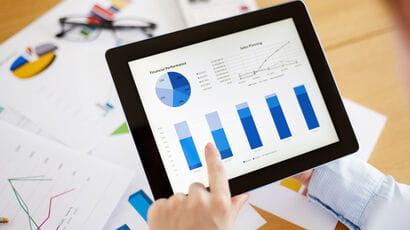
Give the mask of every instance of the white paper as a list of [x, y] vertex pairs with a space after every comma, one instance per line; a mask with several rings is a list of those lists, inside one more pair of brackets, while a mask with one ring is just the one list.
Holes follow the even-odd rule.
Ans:
[[276, 183], [273, 183], [257, 189], [251, 192], [249, 202], [250, 203], [271, 213], [288, 221], [307, 229], [313, 229], [317, 230], [332, 229], [336, 226], [337, 222], [336, 218], [333, 217], [331, 213], [327, 211], [315, 203], [310, 201], [304, 196], [280, 185]]
[[[69, 15], [87, 15], [96, 0], [66, 0], [54, 8], [0, 46], [0, 101], [7, 100], [8, 104], [29, 118], [48, 133], [60, 140], [68, 146], [78, 150], [89, 150], [124, 121], [123, 115], [105, 59], [105, 51], [116, 45], [111, 32], [103, 30], [100, 37], [91, 42], [74, 42], [55, 38], [55, 34], [59, 31], [58, 18]], [[183, 23], [178, 14], [177, 4], [170, 0], [163, 1], [157, 0], [153, 1], [133, 0], [130, 5], [117, 15], [117, 17], [142, 17], [159, 24], [155, 34], [160, 34], [182, 28]], [[26, 47], [34, 47], [45, 42], [50, 42], [59, 48], [55, 51], [56, 57], [50, 66], [35, 77], [27, 79], [15, 78], [9, 69], [14, 60], [23, 53]], [[96, 105], [103, 104], [108, 101], [114, 105], [114, 109], [108, 114]], [[109, 5], [109, 1], [96, 1], [105, 6]]]
[[2, 142], [0, 148], [2, 159], [0, 163], [0, 194], [2, 201], [0, 212], [5, 216], [9, 218], [10, 222], [6, 227], [13, 229], [102, 229], [134, 175], [132, 172], [94, 158], [74, 153], [64, 147], [29, 133], [23, 131], [3, 122], [0, 122], [0, 134]]
[[137, 151], [131, 136], [132, 135], [126, 134], [116, 135], [108, 137], [97, 147], [88, 154], [116, 164], [124, 168], [128, 168], [134, 172], [135, 176], [120, 200], [116, 208], [109, 219], [104, 229], [109, 230], [116, 229], [125, 224], [132, 229], [148, 229], [148, 225], [145, 221], [132, 206], [128, 201], [128, 197], [141, 189], [153, 200], [153, 197]]
[[359, 142], [359, 150], [355, 154], [360, 158], [366, 161], [369, 159], [387, 120], [387, 117], [381, 114], [367, 108], [359, 104], [348, 99], [344, 99], [344, 104], [355, 132], [357, 138]]
[[[123, 168], [129, 169], [139, 173], [144, 173], [142, 165], [135, 145], [131, 135], [129, 133], [117, 135], [108, 136], [95, 147], [95, 148], [87, 154], [115, 164]], [[141, 176], [145, 176], [145, 174]]]
[[[302, 227], [307, 229], [324, 230], [334, 229], [337, 223], [337, 219], [331, 214], [317, 204], [308, 200], [307, 197], [282, 186], [277, 182], [257, 189], [250, 192], [250, 203], [271, 213]], [[356, 134], [360, 147], [359, 151], [356, 154], [364, 160], [368, 159], [382, 131], [387, 118], [380, 114], [362, 106], [349, 100], [345, 99], [344, 102], [354, 130]]]
[[255, 0], [196, 0], [178, 0], [182, 13], [185, 21], [188, 26], [193, 26], [201, 24], [236, 15], [258, 9], [257, 8], [257, 4]]
[[[36, 124], [30, 120], [30, 119], [14, 109], [10, 107], [2, 105], [1, 107], [0, 105], [0, 120], [7, 123], [20, 128], [24, 130], [49, 139], [53, 139], [53, 137], [52, 136], [48, 134]], [[54, 140], [57, 141], [59, 140]]]
[[247, 202], [242, 208], [240, 211], [236, 220], [233, 227], [234, 230], [244, 230], [257, 229], [267, 222], [250, 206], [249, 202]]

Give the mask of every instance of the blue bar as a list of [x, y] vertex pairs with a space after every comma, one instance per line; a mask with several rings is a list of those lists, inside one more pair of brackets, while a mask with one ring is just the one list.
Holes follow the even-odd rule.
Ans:
[[226, 136], [226, 134], [222, 126], [219, 116], [217, 112], [213, 112], [206, 115], [206, 118], [209, 126], [211, 130], [212, 135], [216, 145], [220, 153], [222, 159], [225, 159], [233, 156], [233, 154]]
[[175, 128], [180, 141], [180, 143], [184, 153], [186, 159], [190, 170], [192, 170], [198, 168], [202, 166], [198, 153], [187, 123], [186, 121], [175, 124]]
[[129, 229], [128, 225], [125, 224], [120, 227], [115, 230], [130, 230], [130, 227]]
[[295, 86], [294, 91], [297, 97], [298, 102], [304, 116], [307, 125], [309, 129], [309, 130], [314, 129], [320, 126], [315, 113], [312, 105], [304, 85], [300, 86], [296, 87]]
[[242, 124], [244, 130], [248, 140], [251, 149], [254, 149], [262, 146], [263, 145], [258, 132], [253, 118], [251, 112], [247, 103], [241, 103], [243, 104], [236, 105], [236, 108]]
[[287, 122], [282, 109], [278, 98], [276, 94], [272, 94], [265, 97], [267, 103], [270, 110], [271, 115], [274, 121], [276, 128], [281, 140], [292, 136]]
[[143, 190], [140, 190], [135, 193], [131, 195], [128, 199], [128, 201], [133, 207], [141, 216], [146, 222], [147, 220], [147, 216], [149, 207], [150, 207], [153, 202], [152, 201], [146, 194]]

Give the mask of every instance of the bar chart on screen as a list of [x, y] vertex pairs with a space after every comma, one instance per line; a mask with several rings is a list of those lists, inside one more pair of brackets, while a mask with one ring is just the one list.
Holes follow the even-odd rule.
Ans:
[[317, 128], [320, 126], [309, 97], [305, 87], [304, 85], [301, 85], [294, 88], [294, 91], [301, 109], [307, 125], [309, 129], [309, 130]]
[[[3, 200], [0, 211], [4, 215], [10, 218], [10, 229], [28, 229], [32, 230], [49, 229], [101, 229], [105, 223], [100, 218], [107, 219], [115, 207], [132, 178], [132, 174], [129, 171], [99, 160], [92, 159], [84, 155], [79, 155], [61, 146], [1, 122], [0, 127], [0, 134], [5, 141], [0, 147], [3, 159], [0, 163], [0, 194]], [[110, 200], [106, 200], [106, 196], [110, 196]]]
[[236, 105], [236, 107], [242, 126], [244, 130], [251, 149], [256, 149], [254, 148], [262, 147], [263, 145], [252, 114], [248, 105], [246, 102], [241, 104]]
[[233, 155], [231, 148], [227, 139], [226, 134], [221, 123], [220, 118], [217, 112], [213, 112], [206, 115], [206, 117], [207, 121], [212, 133], [213, 138], [218, 149], [221, 155], [221, 158], [224, 159], [234, 156]]
[[292, 136], [292, 135], [287, 122], [281, 106], [277, 95], [275, 94], [271, 94], [273, 95], [266, 96], [266, 101], [269, 107], [270, 112], [274, 121], [275, 125], [280, 137], [280, 139], [284, 139]]
[[[307, 91], [305, 85], [301, 85], [294, 87], [289, 87], [287, 97], [275, 93], [269, 94], [264, 97], [265, 103], [261, 97], [258, 102], [252, 104], [245, 102], [230, 107], [236, 110], [239, 122], [236, 125], [229, 122], [228, 128], [244, 132], [243, 140], [239, 140], [229, 137], [226, 132], [226, 128], [221, 119], [221, 116], [228, 118], [225, 114], [215, 111], [204, 115], [213, 140], [220, 153], [222, 160], [233, 157], [235, 155], [232, 150], [231, 146], [245, 141], [247, 142], [250, 150], [255, 150], [264, 148], [263, 139], [277, 143], [286, 141], [292, 138], [293, 134], [291, 130], [291, 125], [298, 126], [295, 124], [289, 124], [284, 108], [289, 107], [289, 103], [293, 103], [292, 108], [297, 109], [292, 114], [298, 120], [299, 130], [298, 136], [306, 136], [310, 135], [311, 131], [320, 127], [318, 119]], [[198, 150], [200, 146], [197, 146], [195, 140], [202, 137], [193, 136], [190, 129], [190, 123], [194, 128], [199, 125], [192, 125], [204, 121], [200, 119], [196, 121], [186, 121], [180, 122], [174, 125], [179, 141], [181, 147], [190, 170], [201, 168], [202, 164], [199, 155]], [[260, 114], [253, 113], [252, 108], [259, 112], [266, 110], [261, 110], [260, 107], [267, 108], [269, 112], [269, 116], [273, 122], [268, 122], [264, 123], [260, 119], [259, 124], [265, 124], [258, 127], [255, 120], [261, 117]], [[269, 133], [267, 137], [262, 136], [260, 131], [269, 126], [274, 126], [277, 133]], [[201, 132], [193, 132], [197, 134], [201, 133], [205, 135], [208, 133], [201, 129]], [[294, 98], [290, 96], [293, 92]], [[285, 101], [284, 105], [280, 101]], [[233, 139], [230, 143], [229, 139]], [[247, 162], [247, 159], [242, 162]], [[266, 136], [267, 133], [263, 132]]]
[[188, 124], [186, 121], [174, 125], [182, 148], [187, 162], [190, 170], [192, 170], [198, 168], [202, 166], [202, 164], [199, 157], [197, 149], [194, 142], [193, 138], [189, 129]]

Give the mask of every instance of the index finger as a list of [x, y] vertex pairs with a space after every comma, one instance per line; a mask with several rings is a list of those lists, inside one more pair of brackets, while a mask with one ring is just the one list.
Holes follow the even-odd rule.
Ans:
[[206, 161], [208, 169], [209, 186], [210, 188], [211, 193], [217, 193], [225, 195], [230, 197], [230, 191], [228, 182], [224, 166], [222, 162], [221, 157], [218, 150], [217, 149], [213, 144], [209, 143], [208, 143], [205, 148]]

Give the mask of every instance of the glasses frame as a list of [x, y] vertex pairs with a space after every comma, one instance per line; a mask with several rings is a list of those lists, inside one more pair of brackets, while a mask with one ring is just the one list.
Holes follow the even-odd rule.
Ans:
[[[117, 37], [115, 32], [116, 30], [135, 29], [139, 30], [149, 38], [154, 37], [153, 31], [157, 28], [157, 24], [141, 18], [134, 18], [136, 17], [128, 18], [121, 18], [113, 20], [108, 20], [95, 17], [92, 16], [75, 15], [71, 16], [67, 16], [59, 18], [58, 21], [61, 28], [61, 31], [55, 35], [58, 38], [63, 38], [69, 32], [77, 27], [92, 27], [100, 31], [93, 39], [86, 39], [81, 41], [87, 42], [95, 40], [100, 34], [101, 30], [110, 30], [113, 34], [115, 40], [120, 41], [121, 39]], [[139, 21], [146, 24], [146, 26], [139, 26], [115, 25], [115, 22], [121, 20], [127, 20], [125, 19]], [[86, 19], [90, 18], [94, 18], [98, 19], [98, 23], [91, 23], [71, 22], [67, 20], [74, 18], [82, 18]], [[70, 26], [69, 27], [65, 29], [66, 26]]]

